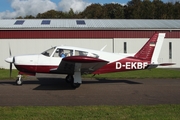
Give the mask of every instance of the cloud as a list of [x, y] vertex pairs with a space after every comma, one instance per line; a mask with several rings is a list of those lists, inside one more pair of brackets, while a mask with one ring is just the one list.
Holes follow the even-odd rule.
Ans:
[[50, 1], [52, 0], [11, 0], [11, 6], [14, 11], [12, 12], [8, 11], [8, 10], [4, 12], [0, 12], [0, 18], [14, 18], [19, 16], [23, 16], [23, 17], [27, 15], [31, 15], [35, 16], [39, 13], [42, 13], [47, 11], [53, 9], [57, 10], [57, 5], [54, 3]]
[[24, 17], [28, 15], [32, 15], [35, 16], [39, 13], [43, 13], [49, 10], [55, 9], [53, 10], [69, 11], [71, 7], [74, 11], [75, 12], [79, 12], [84, 10], [90, 3], [89, 3], [84, 0], [59, 0], [59, 4], [57, 3], [55, 3], [50, 0], [9, 0], [11, 4], [11, 8], [14, 10], [12, 11], [7, 10], [3, 12], [0, 12], [0, 19], [2, 19], [15, 18], [20, 16]]
[[59, 3], [59, 7], [62, 11], [66, 11], [66, 12], [70, 10], [70, 8], [72, 8], [74, 12], [79, 12], [84, 10], [87, 6], [91, 4], [91, 3], [86, 2], [83, 0], [61, 0]]

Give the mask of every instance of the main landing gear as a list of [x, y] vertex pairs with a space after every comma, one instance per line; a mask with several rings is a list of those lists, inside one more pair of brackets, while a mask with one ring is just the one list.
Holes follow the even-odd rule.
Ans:
[[79, 87], [80, 87], [81, 83], [76, 82], [78, 83], [76, 83], [74, 79], [73, 75], [67, 75], [66, 79], [65, 77], [66, 82], [71, 84], [71, 86], [75, 89]]
[[[72, 87], [73, 88], [76, 89], [76, 88], [80, 87], [81, 84], [81, 76], [79, 76], [81, 74], [75, 73], [74, 75], [67, 75], [67, 77], [65, 79], [67, 83], [70, 83]], [[22, 75], [19, 75], [17, 76], [18, 77], [16, 81], [16, 85], [19, 85], [19, 86], [23, 84], [23, 81], [22, 81]], [[76, 78], [74, 79], [74, 77]], [[75, 79], [76, 79], [76, 80]]]
[[[72, 88], [76, 89], [76, 88], [80, 87], [81, 83], [80, 83], [77, 81], [75, 81], [73, 75], [67, 75], [66, 79], [65, 79], [67, 83], [70, 83], [72, 87]], [[16, 85], [20, 85], [19, 86], [23, 84], [22, 77], [22, 75], [18, 75], [17, 77], [18, 77], [16, 81]]]
[[22, 83], [22, 75], [18, 75], [17, 77], [18, 77], [16, 81], [16, 85], [22, 85], [23, 81]]
[[68, 74], [66, 78], [66, 82], [72, 84], [70, 85], [74, 88], [76, 88], [80, 87], [80, 86], [82, 82], [81, 73], [81, 63], [75, 63], [74, 72], [73, 74]]

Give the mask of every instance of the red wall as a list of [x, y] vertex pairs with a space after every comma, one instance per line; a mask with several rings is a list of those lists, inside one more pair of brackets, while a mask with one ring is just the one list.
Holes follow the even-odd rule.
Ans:
[[166, 38], [180, 38], [180, 31], [174, 31], [170, 32], [169, 30], [165, 31], [145, 30], [147, 31], [139, 30], [0, 30], [0, 39], [11, 39], [20, 38], [18, 39], [25, 38], [63, 38], [147, 38], [151, 37], [154, 32], [166, 32]]

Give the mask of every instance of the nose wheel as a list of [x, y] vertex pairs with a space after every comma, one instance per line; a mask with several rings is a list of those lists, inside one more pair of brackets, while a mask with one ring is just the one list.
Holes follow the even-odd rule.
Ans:
[[22, 83], [22, 75], [18, 75], [17, 77], [19, 78], [16, 80], [16, 85], [22, 85], [23, 81]]

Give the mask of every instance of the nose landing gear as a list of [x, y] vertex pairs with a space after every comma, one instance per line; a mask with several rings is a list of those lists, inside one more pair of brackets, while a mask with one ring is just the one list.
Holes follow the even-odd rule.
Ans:
[[22, 85], [23, 81], [22, 80], [22, 75], [18, 75], [17, 77], [18, 77], [16, 81], [16, 85]]

